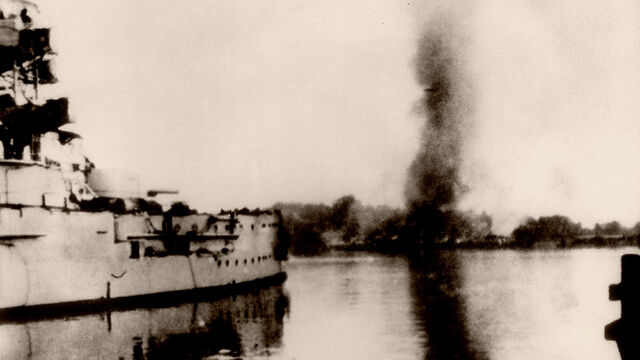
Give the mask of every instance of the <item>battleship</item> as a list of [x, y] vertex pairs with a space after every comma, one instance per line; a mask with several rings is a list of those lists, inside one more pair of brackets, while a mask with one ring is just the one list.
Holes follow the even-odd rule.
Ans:
[[282, 227], [280, 213], [275, 210], [234, 210], [211, 213], [196, 212], [183, 202], [161, 205], [159, 199], [166, 191], [154, 189], [141, 191], [136, 180], [98, 169], [83, 152], [81, 135], [69, 130], [68, 98], [43, 99], [42, 89], [57, 82], [52, 63], [55, 54], [50, 44], [50, 28], [40, 27], [33, 17], [39, 14], [30, 2], [15, 2], [22, 5], [13, 11], [0, 11], [0, 141], [2, 149], [0, 163], [0, 308], [3, 312], [63, 305], [75, 306], [105, 304], [166, 294], [182, 294], [204, 289], [208, 290], [265, 280], [284, 279], [282, 263], [286, 258], [287, 249], [280, 237]]

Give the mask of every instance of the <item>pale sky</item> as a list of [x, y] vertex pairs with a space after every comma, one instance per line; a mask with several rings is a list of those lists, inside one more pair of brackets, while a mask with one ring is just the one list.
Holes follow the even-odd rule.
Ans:
[[149, 183], [180, 188], [183, 197], [198, 208], [271, 206], [275, 201], [330, 202], [345, 194], [353, 194], [367, 204], [403, 206], [406, 171], [419, 146], [421, 123], [414, 106], [423, 93], [415, 79], [412, 64], [421, 28], [438, 17], [447, 16], [464, 44], [459, 53], [475, 98], [472, 126], [464, 146], [463, 180], [470, 188], [459, 206], [493, 214], [498, 231], [507, 231], [526, 215], [539, 216], [560, 213], [591, 227], [594, 222], [617, 220], [628, 226], [640, 220], [640, 10], [635, 1], [529, 1], [525, 0], [437, 1], [216, 1], [212, 0], [114, 1], [77, 1], [39, 0], [42, 16], [51, 24], [57, 59], [58, 90], [69, 97], [77, 129], [84, 135], [86, 152], [99, 167], [117, 168], [140, 173]]
[[411, 60], [414, 49], [414, 17], [405, 5], [396, 2], [292, 1], [78, 1], [61, 3], [41, 4], [41, 15], [48, 17], [54, 29], [58, 76], [71, 101], [73, 114], [85, 139], [85, 147], [98, 166], [139, 171], [155, 182], [179, 186], [184, 197], [199, 208], [271, 206], [276, 201], [332, 202], [338, 197], [352, 193], [366, 203], [402, 206], [406, 170], [418, 144], [419, 119], [411, 119], [412, 105], [422, 93], [413, 79]]

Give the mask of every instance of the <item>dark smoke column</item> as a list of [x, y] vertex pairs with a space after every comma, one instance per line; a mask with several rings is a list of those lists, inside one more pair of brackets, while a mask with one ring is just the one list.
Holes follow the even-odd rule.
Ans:
[[428, 339], [424, 359], [442, 360], [447, 359], [484, 359], [488, 358], [480, 342], [473, 339], [468, 330], [463, 299], [461, 293], [460, 260], [457, 253], [452, 251], [436, 251], [432, 249], [435, 242], [455, 240], [457, 225], [463, 218], [455, 212], [456, 201], [463, 189], [460, 177], [460, 168], [462, 161], [462, 146], [469, 128], [472, 99], [465, 72], [462, 53], [463, 47], [457, 34], [462, 32], [455, 26], [455, 13], [442, 13], [440, 17], [433, 17], [419, 41], [415, 65], [417, 79], [425, 92], [417, 108], [424, 119], [422, 133], [422, 143], [417, 155], [409, 169], [406, 191], [408, 213], [404, 229], [405, 241], [409, 244], [412, 260], [412, 286], [416, 300], [414, 308], [423, 325]]
[[422, 142], [418, 153], [410, 167], [406, 189], [407, 205], [409, 212], [406, 222], [405, 235], [414, 250], [422, 252], [438, 241], [454, 241], [455, 202], [463, 187], [460, 181], [459, 172], [462, 156], [462, 145], [468, 125], [472, 101], [470, 97], [471, 92], [467, 83], [461, 55], [462, 49], [460, 38], [455, 35], [456, 28], [446, 20], [439, 22], [425, 30], [419, 41], [415, 65], [417, 80], [425, 91], [417, 109], [425, 119], [422, 134]]

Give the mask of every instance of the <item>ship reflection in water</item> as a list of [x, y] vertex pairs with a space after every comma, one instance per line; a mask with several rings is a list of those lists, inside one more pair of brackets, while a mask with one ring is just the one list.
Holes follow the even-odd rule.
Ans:
[[281, 284], [217, 299], [177, 305], [171, 307], [138, 309], [54, 319], [16, 323], [7, 323], [0, 325], [0, 359], [200, 359], [204, 358], [215, 359], [261, 356], [268, 356], [272, 350], [280, 346], [283, 328], [283, 319], [288, 307], [288, 300], [283, 293]]

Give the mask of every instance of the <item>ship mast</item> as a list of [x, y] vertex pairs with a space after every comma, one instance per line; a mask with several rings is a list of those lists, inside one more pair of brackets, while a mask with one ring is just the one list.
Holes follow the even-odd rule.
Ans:
[[[61, 139], [66, 134], [58, 128], [69, 122], [68, 109], [68, 102], [66, 98], [51, 99], [44, 101], [39, 97], [40, 86], [53, 84], [57, 82], [52, 70], [51, 61], [55, 55], [50, 46], [50, 29], [36, 26], [31, 16], [37, 9], [31, 2], [18, 2], [23, 6], [17, 12], [0, 11], [0, 139], [3, 149], [3, 159], [8, 160], [27, 160], [40, 161], [40, 139], [47, 132], [59, 133]], [[30, 148], [30, 154], [23, 154], [26, 147]]]

